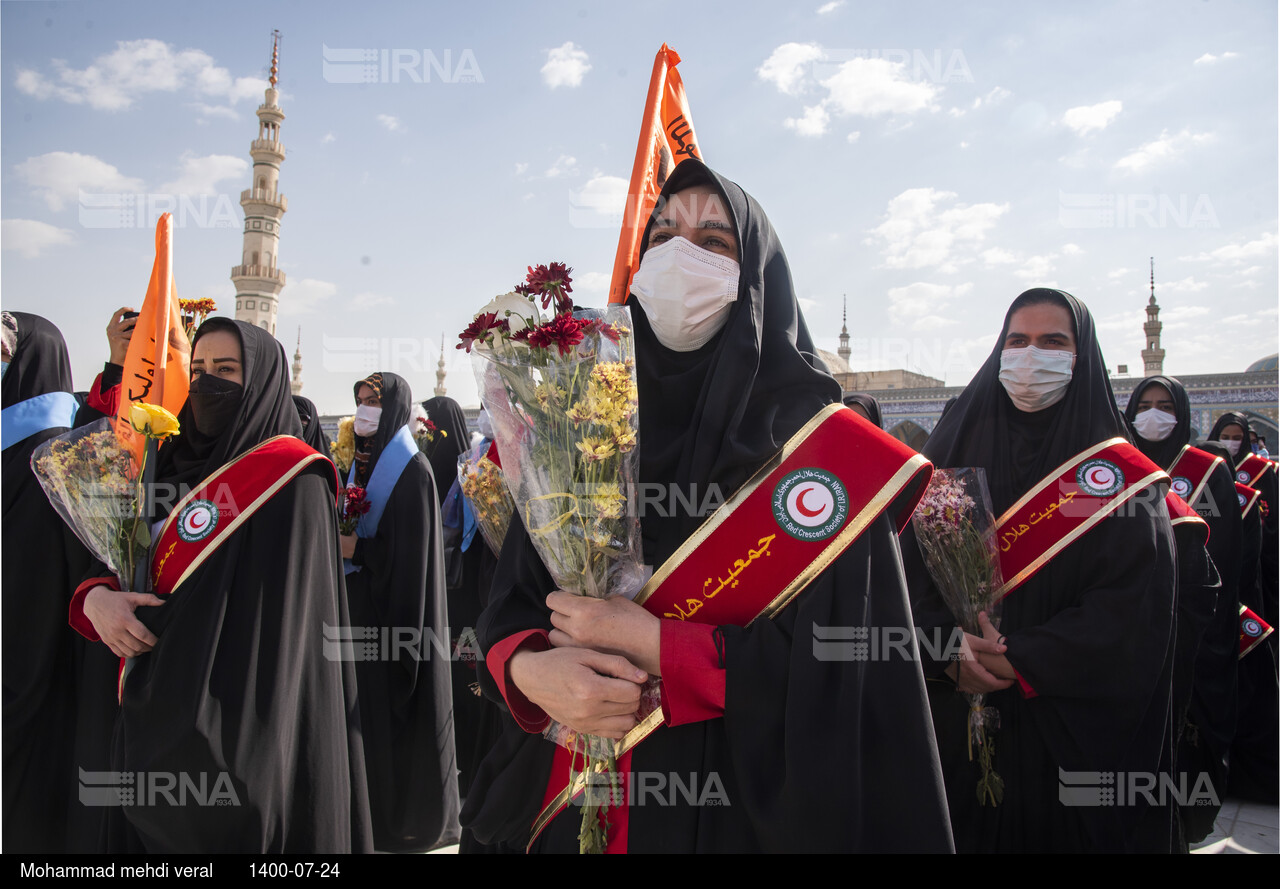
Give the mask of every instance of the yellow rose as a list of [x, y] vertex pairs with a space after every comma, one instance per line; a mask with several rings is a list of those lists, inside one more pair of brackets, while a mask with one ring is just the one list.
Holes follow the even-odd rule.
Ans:
[[130, 422], [134, 429], [149, 438], [163, 440], [180, 432], [180, 423], [174, 415], [161, 406], [147, 403], [140, 402], [132, 405], [130, 412]]

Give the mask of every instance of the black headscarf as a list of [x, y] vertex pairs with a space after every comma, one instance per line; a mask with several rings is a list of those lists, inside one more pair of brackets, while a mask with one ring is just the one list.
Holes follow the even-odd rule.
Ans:
[[299, 395], [293, 395], [292, 399], [296, 408], [303, 431], [302, 440], [314, 449], [327, 457], [330, 455], [328, 439], [322, 428], [317, 408], [311, 400]]
[[[1175, 378], [1158, 375], [1143, 379], [1131, 394], [1124, 416], [1130, 427], [1131, 436], [1136, 446], [1150, 459], [1162, 468], [1169, 469], [1173, 461], [1189, 441], [1191, 424], [1189, 401], [1183, 385]], [[1174, 402], [1176, 423], [1168, 437], [1161, 441], [1147, 441], [1131, 426], [1138, 412], [1138, 405], [1144, 391], [1153, 384], [1161, 385], [1171, 393]]]
[[355, 484], [365, 487], [381, 454], [393, 437], [410, 421], [413, 405], [412, 392], [406, 380], [396, 374], [388, 372], [378, 372], [353, 385], [353, 397], [357, 397], [361, 387], [366, 385], [379, 394], [382, 409], [377, 430], [372, 437], [356, 436], [356, 451], [368, 450], [369, 456], [366, 462], [356, 462]]
[[1116, 404], [1091, 314], [1082, 302], [1062, 291], [1037, 288], [1018, 297], [1043, 297], [1066, 308], [1073, 319], [1076, 348], [1075, 363], [1065, 396], [1056, 404], [1032, 414], [1016, 409], [999, 379], [1000, 362], [1013, 308], [1006, 315], [1001, 332], [990, 355], [950, 410], [943, 416], [922, 450], [937, 467], [986, 466], [996, 516], [1051, 470], [1091, 445], [1116, 436], [1128, 437], [1127, 426]]
[[[693, 186], [710, 185], [720, 192], [735, 228], [741, 253], [739, 293], [723, 329], [701, 348], [687, 353], [670, 350], [659, 344], [637, 299], [628, 302], [634, 320], [640, 413], [640, 482], [672, 485], [692, 496], [703, 498], [708, 484], [718, 485], [721, 497], [727, 499], [824, 405], [839, 401], [840, 388], [819, 360], [796, 299], [788, 264], [777, 236], [761, 207], [736, 184], [723, 178], [695, 159], [683, 161], [665, 184], [658, 207], [674, 193]], [[665, 517], [647, 509], [642, 524], [646, 562], [659, 565], [695, 530], [704, 517], [677, 510]], [[652, 219], [645, 231], [643, 245], [648, 243]]]
[[447, 433], [443, 439], [438, 438], [433, 444], [429, 459], [441, 504], [457, 477], [457, 461], [460, 454], [469, 447], [470, 437], [465, 415], [456, 401], [445, 396], [437, 396], [421, 403], [429, 419], [440, 431]]
[[74, 392], [67, 348], [59, 330], [45, 318], [27, 313], [11, 313], [18, 325], [17, 346], [0, 386], [0, 394], [4, 408], [38, 396], [54, 392]]
[[1250, 438], [1251, 429], [1247, 418], [1244, 414], [1235, 412], [1227, 412], [1218, 417], [1210, 433], [1207, 437], [1207, 441], [1218, 442], [1223, 431], [1228, 425], [1239, 425], [1243, 432], [1243, 439], [1236, 454], [1233, 459], [1233, 465], [1238, 466], [1247, 456], [1251, 455]]
[[203, 336], [213, 331], [228, 331], [237, 334], [242, 346], [243, 397], [236, 415], [219, 437], [203, 435], [197, 427], [190, 399], [179, 412], [181, 433], [160, 449], [157, 462], [156, 482], [171, 485], [193, 487], [223, 465], [266, 440], [278, 435], [302, 436], [301, 424], [290, 393], [286, 354], [280, 343], [266, 331], [248, 323], [215, 316], [203, 322], [193, 341], [192, 351]]
[[845, 405], [850, 407], [859, 406], [867, 413], [869, 421], [877, 426], [883, 428], [881, 411], [878, 401], [874, 397], [864, 393], [853, 393], [842, 399]]

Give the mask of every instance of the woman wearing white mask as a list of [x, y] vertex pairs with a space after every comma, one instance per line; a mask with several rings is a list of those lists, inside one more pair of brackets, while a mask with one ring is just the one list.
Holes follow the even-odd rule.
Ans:
[[[1141, 381], [1133, 390], [1125, 414], [1138, 449], [1170, 475], [1172, 491], [1196, 511], [1203, 523], [1177, 522], [1174, 529], [1179, 561], [1177, 648], [1173, 682], [1174, 715], [1179, 740], [1176, 757], [1177, 772], [1194, 780], [1199, 774], [1207, 775], [1218, 801], [1226, 798], [1228, 757], [1237, 722], [1238, 588], [1242, 542], [1242, 525], [1229, 464], [1220, 457], [1189, 445], [1191, 421], [1189, 401], [1181, 381], [1167, 376], [1152, 376]], [[1219, 806], [1200, 801], [1179, 807], [1181, 834], [1188, 844], [1201, 841], [1212, 831]], [[1208, 571], [1203, 563], [1206, 549], [1214, 567]]]
[[[669, 178], [645, 234], [643, 258], [631, 291], [639, 395], [641, 492], [661, 491], [660, 504], [647, 499], [641, 515], [644, 561], [655, 568], [659, 592], [667, 569], [711, 558], [726, 573], [699, 526], [728, 497], [726, 528], [737, 514], [733, 496], [802, 432], [815, 439], [826, 420], [844, 423], [833, 451], [861, 453], [865, 475], [879, 462], [907, 469], [901, 492], [868, 509], [850, 489], [847, 514], [867, 520], [842, 553], [813, 571], [792, 601], [757, 620], [705, 620], [708, 613], [659, 617], [627, 599], [595, 600], [558, 593], [523, 530], [512, 524], [478, 633], [486, 657], [481, 684], [517, 719], [481, 767], [462, 818], [482, 840], [522, 851], [578, 851], [581, 809], [554, 805], [569, 775], [568, 755], [538, 734], [550, 718], [585, 732], [640, 740], [618, 761], [628, 799], [609, 811], [607, 852], [947, 850], [950, 842], [921, 673], [915, 660], [860, 658], [822, 646], [827, 628], [910, 627], [895, 531], [918, 497], [925, 470], [920, 458], [839, 405], [840, 387], [821, 367], [799, 308], [779, 240], [757, 202], [696, 160], [685, 160]], [[759, 563], [800, 572], [810, 564], [787, 558], [780, 514], [765, 506], [764, 520], [750, 521], [750, 547], [735, 548], [741, 581], [682, 586], [680, 604], [774, 595]], [[648, 675], [662, 676], [662, 726], [648, 734], [635, 724], [641, 685]], [[769, 498], [773, 481], [755, 486]]]
[[420, 453], [409, 426], [414, 403], [408, 382], [394, 373], [375, 373], [356, 384], [355, 456], [347, 483], [364, 487], [371, 510], [359, 520], [355, 534], [342, 537], [352, 627], [374, 628], [372, 656], [355, 658], [375, 850], [394, 852], [421, 851], [457, 841], [458, 792], [449, 662], [433, 645], [449, 643], [440, 512], [430, 462]]
[[[1060, 771], [1158, 773], [1172, 764], [1168, 730], [1176, 579], [1172, 533], [1164, 499], [1165, 475], [1130, 444], [1111, 388], [1091, 317], [1085, 305], [1062, 291], [1035, 288], [1013, 302], [992, 353], [934, 431], [922, 452], [939, 467], [984, 467], [997, 520], [1004, 585], [1000, 628], [986, 627], [985, 639], [1005, 645], [1004, 652], [982, 651], [976, 637], [966, 636], [975, 657], [926, 663], [934, 714], [957, 848], [969, 852], [1169, 850], [1172, 824], [1170, 810], [1126, 799], [1111, 807], [1062, 805]], [[1005, 781], [999, 806], [982, 806], [975, 791], [982, 770], [967, 754], [968, 702], [960, 692], [984, 692], [1001, 719], [993, 734], [995, 770]], [[916, 621], [922, 627], [956, 625], [923, 565], [911, 530], [903, 535], [903, 551]]]

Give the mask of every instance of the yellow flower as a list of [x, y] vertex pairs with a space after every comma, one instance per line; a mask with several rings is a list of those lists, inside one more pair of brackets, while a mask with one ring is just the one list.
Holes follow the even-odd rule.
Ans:
[[620, 426], [613, 431], [613, 440], [619, 451], [625, 453], [631, 450], [636, 445], [636, 432], [628, 426]]
[[163, 440], [180, 432], [180, 424], [176, 417], [162, 406], [142, 402], [132, 404], [130, 412], [130, 422], [134, 429], [148, 437], [157, 440]]
[[354, 458], [355, 447], [354, 434], [354, 416], [348, 416], [339, 421], [338, 428], [337, 440], [330, 444], [331, 454], [338, 465], [344, 472], [349, 468]]
[[576, 443], [576, 447], [580, 450], [588, 462], [596, 462], [614, 455], [615, 449], [612, 441], [607, 439], [587, 438], [580, 442]]

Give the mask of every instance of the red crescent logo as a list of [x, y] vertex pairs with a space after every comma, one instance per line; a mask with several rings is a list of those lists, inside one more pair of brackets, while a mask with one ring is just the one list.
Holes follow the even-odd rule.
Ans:
[[1097, 474], [1101, 471], [1105, 472], [1104, 467], [1096, 467], [1088, 472], [1088, 475], [1090, 482], [1100, 488], [1105, 488], [1111, 483], [1112, 479], [1106, 479], [1104, 474], [1104, 480], [1100, 481]]
[[804, 499], [807, 494], [814, 490], [815, 486], [811, 486], [801, 490], [798, 494], [795, 502], [797, 510], [803, 515], [810, 518], [816, 517], [822, 513], [825, 507], [820, 508], [817, 510], [811, 510], [804, 504]]
[[208, 515], [201, 512], [196, 512], [191, 515], [188, 520], [188, 523], [193, 530], [198, 530], [208, 523]]

